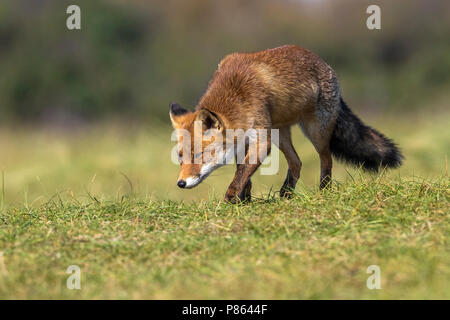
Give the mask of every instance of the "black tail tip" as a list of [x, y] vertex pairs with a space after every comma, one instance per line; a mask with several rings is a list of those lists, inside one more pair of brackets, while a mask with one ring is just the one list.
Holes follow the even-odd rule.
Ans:
[[372, 160], [367, 160], [362, 163], [363, 169], [374, 172], [378, 172], [383, 169], [394, 169], [399, 167], [403, 164], [404, 157], [397, 145], [391, 140], [383, 136], [382, 136], [384, 141], [383, 150], [378, 150], [377, 154], [370, 158]]
[[381, 167], [396, 168], [400, 167], [402, 165], [404, 157], [403, 155], [397, 146], [391, 140], [390, 143], [391, 145], [389, 149], [385, 154], [383, 159], [381, 162]]

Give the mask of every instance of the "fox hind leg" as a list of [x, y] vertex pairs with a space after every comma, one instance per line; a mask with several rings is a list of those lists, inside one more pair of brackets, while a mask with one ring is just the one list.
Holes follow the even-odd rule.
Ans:
[[330, 121], [323, 121], [323, 118], [321, 122], [314, 116], [306, 121], [301, 122], [300, 125], [302, 129], [306, 136], [312, 143], [319, 155], [320, 161], [320, 188], [322, 189], [330, 185], [331, 181], [332, 173], [332, 160], [330, 148], [330, 141], [331, 137], [334, 127], [335, 119], [327, 119]]
[[332, 165], [332, 160], [331, 153], [329, 147], [324, 149], [319, 152], [321, 170], [320, 177], [320, 188], [323, 189], [330, 186], [331, 185]]
[[286, 178], [280, 190], [280, 196], [290, 198], [292, 197], [292, 193], [295, 188], [297, 182], [299, 178], [302, 165], [302, 163], [297, 154], [292, 144], [291, 135], [291, 131], [290, 127], [280, 128], [279, 135], [279, 146], [278, 146], [283, 153], [288, 163], [288, 167], [289, 167]]

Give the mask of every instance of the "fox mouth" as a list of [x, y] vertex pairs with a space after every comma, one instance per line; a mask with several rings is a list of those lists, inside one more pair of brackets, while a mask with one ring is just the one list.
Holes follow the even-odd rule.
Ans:
[[202, 167], [201, 172], [200, 174], [190, 177], [187, 178], [186, 181], [185, 189], [190, 189], [195, 187], [208, 177], [212, 171], [213, 171], [220, 166], [216, 165], [207, 164]]
[[186, 184], [185, 189], [191, 189], [195, 187], [199, 184], [209, 176], [209, 173], [208, 173], [204, 175], [197, 175], [192, 177], [188, 177], [186, 180]]
[[202, 180], [201, 176], [194, 176], [192, 177], [188, 177], [186, 180], [186, 186], [183, 188], [188, 189], [189, 189], [193, 188], [199, 184], [205, 179], [203, 178]]

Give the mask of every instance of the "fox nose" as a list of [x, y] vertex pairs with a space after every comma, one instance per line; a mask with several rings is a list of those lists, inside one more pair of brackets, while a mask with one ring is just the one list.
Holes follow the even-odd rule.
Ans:
[[186, 181], [182, 180], [179, 180], [177, 183], [178, 187], [183, 188], [185, 188], [186, 184]]

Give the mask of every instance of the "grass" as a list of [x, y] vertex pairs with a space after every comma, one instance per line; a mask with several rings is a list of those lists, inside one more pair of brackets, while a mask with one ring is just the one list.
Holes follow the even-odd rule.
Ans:
[[[1, 216], [0, 245], [3, 249], [3, 269], [0, 279], [0, 298], [106, 298], [195, 299], [199, 298], [222, 299], [298, 299], [387, 298], [391, 299], [450, 298], [450, 253], [449, 185], [447, 177], [437, 181], [390, 180], [382, 176], [338, 185], [324, 192], [301, 187], [292, 201], [269, 197], [247, 205], [234, 206], [215, 201], [186, 204], [170, 201], [137, 201], [129, 198], [116, 202], [94, 200], [88, 203], [52, 201], [37, 208], [9, 210]], [[65, 269], [70, 265], [78, 265], [82, 272], [81, 290], [67, 290]], [[377, 264], [381, 269], [381, 290], [368, 290], [366, 268]]]
[[[234, 169], [226, 167], [191, 191], [178, 191], [175, 184], [178, 167], [169, 162], [170, 130], [163, 126], [136, 129], [105, 125], [68, 133], [29, 128], [18, 132], [3, 128], [0, 133], [0, 169], [3, 173], [0, 194], [0, 299], [74, 298], [229, 299], [381, 299], [450, 298], [450, 255], [449, 180], [446, 169], [446, 159], [450, 145], [448, 119], [442, 113], [433, 118], [415, 115], [400, 121], [390, 122], [374, 119], [368, 122], [400, 143], [407, 160], [400, 170], [374, 175], [368, 175], [341, 165], [335, 165], [335, 182], [331, 190], [317, 190], [318, 170], [317, 157], [311, 146], [297, 133], [295, 144], [303, 162], [302, 180], [292, 200], [280, 200], [272, 190], [278, 190], [285, 175], [285, 162], [277, 176], [256, 176], [254, 180], [256, 200], [248, 205], [229, 205], [220, 201]], [[81, 290], [68, 290], [66, 269], [71, 265], [78, 265], [82, 271]], [[381, 290], [368, 290], [366, 268], [377, 264], [381, 270]]]
[[[105, 124], [97, 126], [77, 128], [69, 131], [65, 130], [26, 128], [16, 129], [0, 128], [0, 171], [4, 172], [5, 193], [4, 208], [39, 205], [58, 194], [65, 201], [73, 198], [89, 200], [89, 194], [101, 200], [120, 200], [121, 196], [132, 194], [140, 199], [150, 197], [157, 200], [194, 201], [222, 198], [234, 174], [234, 167], [230, 166], [219, 169], [193, 190], [180, 190], [176, 185], [179, 166], [170, 162], [170, 153], [175, 143], [170, 141], [171, 128], [166, 125], [152, 124], [146, 126], [130, 126]], [[439, 112], [429, 113], [425, 115], [416, 114], [402, 118], [395, 116], [379, 119], [368, 119], [368, 123], [395, 140], [402, 149], [406, 157], [405, 163], [400, 169], [389, 172], [390, 176], [434, 178], [446, 173], [447, 159], [450, 148], [450, 113]], [[294, 144], [303, 163], [301, 179], [307, 186], [317, 186], [319, 177], [319, 162], [317, 153], [298, 128], [293, 128]], [[286, 174], [286, 162], [282, 156], [280, 169], [275, 176], [262, 176], [258, 171], [254, 176], [253, 183], [254, 193], [258, 195], [265, 194], [272, 188], [276, 190], [281, 186]], [[336, 162], [333, 169], [333, 177], [338, 181], [344, 182], [351, 179], [349, 173], [354, 176], [358, 171]]]

